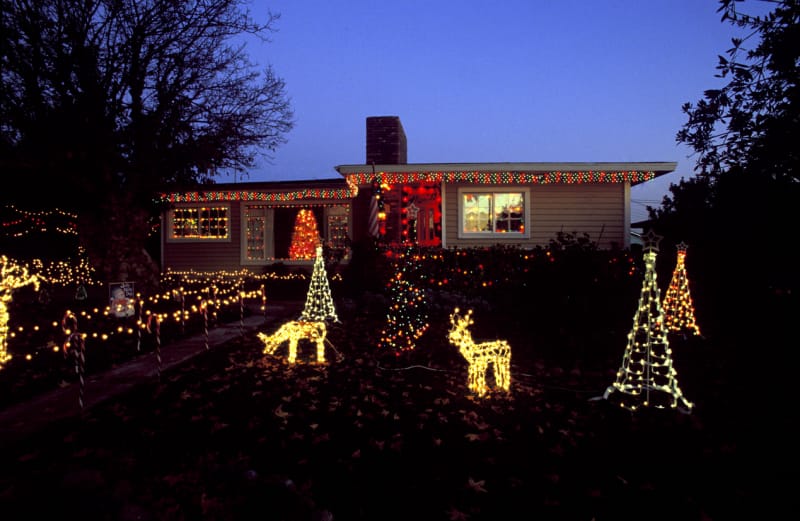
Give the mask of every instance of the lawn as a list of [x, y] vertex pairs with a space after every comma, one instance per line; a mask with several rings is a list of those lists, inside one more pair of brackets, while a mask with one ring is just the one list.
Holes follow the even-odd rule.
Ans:
[[[511, 391], [477, 398], [467, 390], [466, 363], [447, 341], [447, 326], [442, 315], [432, 314], [430, 327], [413, 351], [395, 358], [375, 352], [376, 316], [356, 306], [341, 306], [338, 323], [329, 327], [326, 365], [313, 363], [312, 347], [301, 342], [297, 365], [288, 365], [284, 347], [269, 357], [254, 332], [200, 356], [165, 374], [161, 383], [144, 382], [135, 390], [13, 446], [2, 447], [0, 481], [0, 514], [4, 519], [241, 520], [574, 520], [578, 521], [782, 519], [776, 508], [784, 493], [782, 473], [763, 473], [773, 462], [764, 461], [763, 427], [751, 423], [730, 394], [729, 372], [721, 364], [723, 348], [708, 339], [675, 339], [673, 348], [682, 391], [696, 405], [689, 414], [673, 409], [645, 409], [632, 413], [598, 398], [613, 380], [625, 347], [624, 337], [614, 334], [589, 363], [562, 364], [540, 355], [519, 330], [507, 330], [512, 349]], [[491, 321], [491, 315], [479, 312], [478, 321]]]

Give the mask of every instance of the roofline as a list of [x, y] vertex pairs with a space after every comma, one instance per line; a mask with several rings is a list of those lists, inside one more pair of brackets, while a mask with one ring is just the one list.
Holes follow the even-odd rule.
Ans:
[[494, 162], [490, 163], [420, 163], [398, 164], [361, 164], [339, 165], [333, 168], [342, 175], [364, 173], [379, 172], [393, 173], [412, 172], [523, 172], [537, 173], [552, 172], [584, 172], [588, 171], [597, 172], [631, 171], [652, 172], [657, 176], [663, 175], [674, 171], [677, 167], [677, 162]]

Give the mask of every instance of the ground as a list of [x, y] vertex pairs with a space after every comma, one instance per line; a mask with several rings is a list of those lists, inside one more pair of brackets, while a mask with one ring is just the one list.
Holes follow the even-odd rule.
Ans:
[[[490, 520], [513, 519], [594, 521], [655, 520], [708, 521], [791, 518], [779, 512], [796, 480], [791, 469], [770, 470], [776, 460], [765, 460], [764, 427], [750, 423], [745, 412], [724, 395], [727, 387], [715, 369], [720, 349], [704, 341], [675, 342], [675, 358], [682, 360], [682, 390], [696, 405], [691, 411], [648, 409], [631, 413], [600, 398], [618, 368], [624, 347], [602, 367], [562, 368], [532, 356], [512, 356], [512, 392], [476, 397], [466, 389], [466, 364], [446, 342], [442, 327], [432, 327], [417, 350], [438, 344], [436, 355], [379, 356], [366, 335], [354, 333], [354, 317], [341, 313], [343, 323], [330, 325], [326, 364], [314, 363], [313, 347], [301, 341], [297, 364], [287, 364], [285, 348], [266, 356], [254, 332], [197, 357], [165, 375], [160, 383], [150, 381], [125, 394], [0, 452], [0, 514], [4, 519], [213, 520]], [[526, 346], [512, 345], [521, 354]]]

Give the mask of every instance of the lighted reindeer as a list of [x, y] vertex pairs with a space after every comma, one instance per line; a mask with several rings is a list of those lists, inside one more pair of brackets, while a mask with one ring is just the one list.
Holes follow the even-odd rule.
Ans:
[[484, 396], [487, 392], [486, 375], [490, 362], [492, 366], [496, 386], [504, 391], [508, 391], [510, 387], [510, 364], [511, 348], [507, 341], [503, 340], [490, 341], [476, 344], [467, 328], [473, 323], [471, 309], [464, 315], [459, 315], [460, 309], [456, 307], [454, 313], [450, 317], [452, 326], [448, 335], [449, 342], [458, 347], [460, 353], [468, 363], [468, 388], [479, 396]]
[[276, 331], [270, 335], [263, 333], [258, 333], [258, 338], [264, 342], [265, 347], [263, 351], [264, 354], [273, 354], [283, 343], [288, 342], [289, 348], [287, 360], [290, 363], [295, 363], [297, 355], [297, 346], [299, 341], [303, 339], [316, 343], [317, 350], [316, 357], [318, 363], [325, 363], [324, 344], [327, 334], [327, 330], [325, 322], [312, 321], [291, 321], [285, 323]]

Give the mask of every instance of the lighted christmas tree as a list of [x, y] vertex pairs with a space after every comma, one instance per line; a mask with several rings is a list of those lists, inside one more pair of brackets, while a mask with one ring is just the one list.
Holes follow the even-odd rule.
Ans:
[[289, 251], [289, 259], [294, 260], [305, 260], [314, 258], [316, 248], [320, 243], [320, 239], [316, 217], [312, 211], [308, 209], [301, 209], [296, 216]]
[[695, 320], [694, 311], [685, 264], [687, 245], [682, 242], [677, 245], [677, 260], [671, 281], [666, 291], [662, 307], [663, 308], [665, 325], [668, 331], [674, 331], [678, 332], [689, 331], [696, 335], [701, 335]]
[[10, 315], [8, 311], [8, 305], [11, 301], [14, 290], [32, 284], [37, 291], [39, 287], [39, 278], [35, 275], [30, 275], [27, 268], [17, 264], [5, 256], [0, 256], [0, 369], [12, 358], [7, 349], [8, 323], [10, 319]]
[[323, 252], [322, 245], [317, 245], [315, 252], [315, 261], [308, 293], [304, 309], [299, 319], [300, 321], [321, 322], [326, 320], [339, 321], [335, 309], [331, 291], [324, 264]]
[[693, 405], [684, 397], [678, 385], [661, 304], [660, 292], [657, 285], [655, 266], [659, 243], [661, 238], [651, 230], [645, 235], [644, 254], [645, 270], [638, 308], [635, 312], [632, 329], [628, 335], [628, 340], [621, 367], [617, 373], [615, 382], [605, 390], [604, 399], [617, 402], [621, 406], [632, 411], [642, 406], [650, 406], [658, 408], [673, 407], [683, 404], [689, 410]]
[[410, 275], [411, 263], [407, 256], [402, 256], [406, 259], [404, 268], [399, 267], [389, 282], [389, 288], [391, 300], [389, 309], [387, 313], [387, 324], [380, 334], [379, 347], [390, 351], [397, 355], [402, 352], [414, 349], [416, 341], [422, 336], [429, 327], [428, 318], [425, 308], [425, 295], [423, 290], [412, 283]]

